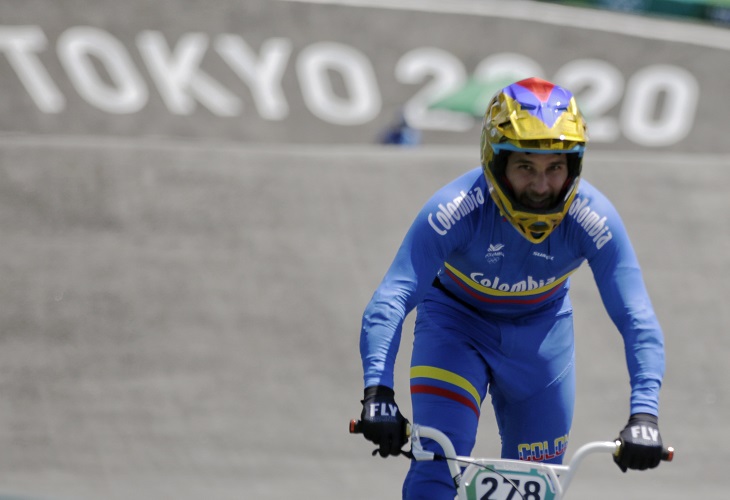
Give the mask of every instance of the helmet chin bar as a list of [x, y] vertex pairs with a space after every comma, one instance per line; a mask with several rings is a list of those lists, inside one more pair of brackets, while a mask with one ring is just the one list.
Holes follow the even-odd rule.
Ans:
[[[503, 215], [513, 226], [522, 235], [530, 242], [535, 244], [540, 243], [544, 240], [560, 225], [566, 214], [569, 203], [563, 205], [563, 210], [539, 214], [534, 212], [522, 211], [519, 207], [511, 206], [505, 198], [500, 198], [498, 192], [494, 192], [492, 197], [496, 202], [495, 195], [499, 201], [498, 205]], [[572, 201], [572, 195], [569, 200]]]
[[[553, 228], [548, 227], [546, 223], [541, 222], [532, 225], [531, 227], [527, 228], [526, 233], [529, 233], [532, 239], [541, 241], [549, 235]], [[541, 229], [537, 231], [535, 229]], [[542, 226], [538, 227], [535, 226]]]
[[525, 237], [528, 241], [534, 244], [538, 244], [543, 242], [553, 231], [537, 233], [529, 231], [520, 231], [520, 234]]

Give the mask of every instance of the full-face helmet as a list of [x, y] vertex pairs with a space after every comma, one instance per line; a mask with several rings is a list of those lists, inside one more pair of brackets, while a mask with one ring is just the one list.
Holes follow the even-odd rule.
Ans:
[[[503, 215], [525, 238], [534, 243], [540, 243], [555, 229], [565, 216], [576, 194], [582, 167], [582, 160], [587, 138], [585, 121], [571, 92], [566, 89], [539, 78], [529, 78], [512, 84], [497, 92], [490, 102], [484, 117], [481, 139], [481, 161], [491, 196]], [[508, 155], [516, 151], [530, 153], [554, 154], [565, 153], [568, 165], [568, 178], [555, 205], [544, 209], [534, 209], [520, 204], [506, 179], [505, 172]]]

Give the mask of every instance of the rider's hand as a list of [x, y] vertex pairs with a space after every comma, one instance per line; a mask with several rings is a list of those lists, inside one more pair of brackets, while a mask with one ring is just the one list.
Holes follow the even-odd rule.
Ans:
[[663, 446], [658, 427], [658, 418], [652, 414], [639, 413], [631, 416], [627, 424], [618, 437], [622, 445], [621, 452], [618, 456], [614, 456], [614, 461], [624, 473], [629, 469], [643, 470], [657, 467], [661, 461]]
[[362, 432], [365, 438], [379, 445], [379, 454], [383, 457], [390, 455], [397, 455], [401, 453], [401, 448], [407, 441], [406, 430], [408, 422], [401, 414], [394, 400], [394, 392], [391, 388], [384, 386], [372, 386], [365, 389], [361, 417]]

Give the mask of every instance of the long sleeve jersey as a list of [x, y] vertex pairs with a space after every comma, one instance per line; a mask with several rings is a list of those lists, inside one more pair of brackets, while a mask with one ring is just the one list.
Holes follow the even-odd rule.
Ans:
[[569, 289], [569, 277], [586, 260], [591, 269], [603, 303], [610, 317], [623, 337], [631, 387], [631, 413], [658, 413], [659, 391], [664, 371], [663, 335], [646, 290], [638, 261], [621, 218], [610, 201], [586, 180], [581, 180], [578, 192], [565, 218], [543, 242], [536, 244], [529, 242], [502, 215], [489, 195], [483, 170], [478, 166], [440, 189], [421, 209], [407, 233], [391, 265], [364, 312], [360, 342], [365, 386], [382, 385], [393, 387], [393, 372], [404, 319], [430, 292], [436, 275], [450, 294], [479, 311], [495, 317], [515, 318], [541, 310], [552, 301], [563, 299]]

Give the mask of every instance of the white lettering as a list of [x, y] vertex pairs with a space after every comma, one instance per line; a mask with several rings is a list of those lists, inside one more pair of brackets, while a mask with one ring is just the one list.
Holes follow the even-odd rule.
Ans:
[[388, 404], [388, 407], [390, 411], [390, 416], [391, 416], [395, 417], [396, 415], [398, 410], [397, 405], [393, 404]]
[[633, 438], [638, 438], [640, 434], [641, 430], [641, 426], [632, 426], [631, 429], [631, 433]]
[[594, 237], [599, 233], [607, 229], [604, 226], [607, 217], [605, 217], [598, 219], [599, 216], [596, 214], [595, 216], [597, 220], [589, 230], [588, 227], [585, 228], [589, 235], [589, 236]]
[[236, 35], [224, 34], [216, 38], [215, 45], [216, 50], [236, 73], [242, 81], [248, 85], [260, 116], [265, 119], [272, 120], [281, 120], [287, 117], [289, 112], [289, 107], [282, 88], [282, 79], [292, 48], [291, 40], [284, 38], [273, 38], [265, 41], [261, 47], [261, 57], [257, 60], [256, 54], [242, 38]]
[[[655, 147], [673, 144], [685, 138], [692, 129], [699, 99], [699, 84], [692, 73], [682, 68], [662, 64], [643, 68], [630, 78], [621, 112], [621, 121], [626, 137], [641, 145]], [[657, 115], [657, 110], [662, 111]]]
[[520, 292], [541, 288], [550, 284], [556, 281], [556, 277], [551, 277], [545, 280], [536, 280], [531, 276], [527, 276], [527, 278], [514, 284], [502, 283], [500, 285], [500, 277], [496, 276], [492, 279], [485, 278], [483, 273], [479, 272], [474, 272], [469, 275], [470, 279], [485, 287], [501, 291]]
[[373, 417], [376, 415], [376, 412], [378, 405], [374, 403], [369, 405], [370, 407], [370, 416]]
[[579, 223], [582, 223], [585, 219], [589, 213], [591, 213], [590, 209], [589, 207], [585, 207], [578, 215], [576, 219]]
[[447, 208], [451, 216], [451, 217], [457, 221], [461, 219], [461, 216], [459, 212], [459, 208], [461, 200], [458, 198], [456, 198], [453, 203], [447, 203]]
[[659, 438], [659, 433], [658, 429], [653, 428], [649, 428], [650, 435], [650, 439], [655, 442], [657, 442]]
[[[433, 214], [429, 214], [428, 216], [428, 220], [429, 224], [436, 232], [438, 234], [442, 236], [446, 235], [447, 233], [448, 228], [444, 229], [441, 228], [437, 226], [433, 220]], [[437, 217], [438, 219], [438, 215], [437, 213]]]
[[446, 230], [450, 229], [452, 225], [452, 219], [450, 219], [449, 215], [441, 211], [437, 213], [437, 218], [441, 224], [445, 227]]
[[586, 232], [590, 234], [594, 226], [599, 220], [599, 216], [595, 212], [589, 211], [585, 217], [582, 222], [582, 226]]
[[430, 129], [460, 131], [468, 130], [474, 126], [474, 120], [471, 116], [442, 109], [434, 109], [429, 106], [443, 96], [456, 92], [463, 86], [467, 79], [467, 75], [463, 62], [453, 54], [442, 49], [430, 47], [421, 47], [412, 50], [402, 56], [395, 66], [395, 76], [398, 82], [410, 85], [421, 85], [418, 90], [408, 101], [404, 107], [404, 114], [407, 121], [413, 127], [425, 130]]
[[[470, 113], [486, 104], [475, 101], [471, 109], [458, 113], [432, 106], [438, 101], [468, 90], [470, 85], [500, 84], [527, 74], [541, 76], [542, 68], [530, 58], [517, 53], [490, 53], [477, 64], [471, 77], [459, 56], [437, 47], [414, 47], [395, 62], [394, 75], [376, 75], [372, 61], [374, 56], [357, 47], [331, 42], [317, 42], [304, 47], [297, 56], [295, 72], [286, 72], [296, 48], [291, 38], [265, 38], [257, 51], [238, 34], [183, 33], [171, 48], [160, 31], [142, 31], [136, 35], [136, 48], [168, 111], [176, 115], [191, 115], [200, 104], [217, 116], [230, 117], [241, 114], [244, 100], [202, 68], [211, 38], [219, 60], [209, 66], [220, 70], [223, 61], [245, 85], [262, 120], [284, 121], [291, 112], [285, 91], [294, 83], [285, 81], [288, 75], [295, 73], [305, 105], [315, 117], [334, 125], [360, 125], [372, 122], [384, 108], [377, 77], [382, 77], [385, 85], [399, 84], [413, 93], [401, 107], [407, 123], [414, 128], [457, 131], [472, 128], [475, 122]], [[677, 65], [655, 64], [637, 68], [632, 74], [624, 74], [612, 64], [598, 59], [576, 59], [565, 62], [551, 80], [580, 89], [578, 100], [592, 119], [592, 140], [611, 143], [623, 136], [639, 145], [659, 147], [680, 143], [692, 133], [701, 96], [698, 81], [703, 77]], [[136, 65], [128, 47], [106, 30], [79, 25], [63, 32], [55, 48], [69, 80], [81, 97], [100, 110], [117, 115], [141, 111], [149, 101], [149, 87]], [[60, 113], [68, 105], [50, 65], [46, 67], [41, 58], [49, 43], [41, 27], [36, 25], [0, 26], [0, 47], [25, 90], [42, 113]], [[455, 204], [460, 217], [470, 210], [468, 200]], [[596, 243], [609, 241], [609, 232], [598, 231]], [[707, 95], [704, 100], [717, 100], [716, 95]]]
[[534, 77], [546, 78], [545, 73], [541, 66], [533, 59], [529, 57], [518, 53], [510, 52], [503, 52], [489, 55], [479, 63], [475, 69], [474, 74], [480, 81], [489, 82], [499, 82], [502, 86], [521, 79], [536, 76]]
[[[86, 101], [103, 111], [120, 114], [133, 113], [143, 108], [147, 103], [148, 91], [144, 81], [134, 65], [124, 45], [106, 31], [91, 27], [75, 27], [67, 30], [60, 36], [57, 46], [58, 56], [75, 88]], [[94, 65], [93, 59], [99, 61], [104, 67], [111, 81], [111, 85], [102, 78]]]
[[605, 142], [614, 142], [620, 138], [621, 133], [618, 120], [614, 117], [606, 115], [615, 107], [620, 104], [624, 89], [624, 77], [620, 70], [612, 64], [602, 60], [590, 59], [579, 59], [568, 62], [554, 75], [554, 81], [570, 89], [581, 89], [579, 98], [581, 111], [587, 116], [591, 117], [590, 130], [590, 141]]
[[[321, 119], [331, 123], [342, 125], [358, 125], [368, 122], [377, 116], [381, 108], [381, 98], [372, 66], [367, 56], [353, 48], [342, 44], [323, 42], [310, 45], [303, 50], [297, 60], [297, 71], [305, 102], [310, 111]], [[338, 96], [332, 84], [330, 72], [339, 73], [344, 84], [345, 97]]]
[[609, 232], [604, 236], [600, 238], [596, 241], [596, 245], [597, 249], [601, 249], [606, 243], [612, 239], [612, 234]]
[[178, 41], [175, 51], [171, 53], [163, 34], [157, 31], [142, 31], [137, 38], [137, 44], [144, 61], [168, 108], [173, 114], [184, 115], [192, 114], [195, 108], [195, 98], [217, 116], [236, 116], [241, 110], [241, 100], [199, 67], [208, 45], [208, 36], [202, 33], [187, 33]]
[[64, 109], [66, 100], [54, 82], [38, 57], [37, 53], [46, 49], [47, 39], [41, 28], [37, 26], [0, 26], [0, 51], [4, 52], [11, 66], [38, 108], [44, 113], [59, 113]]
[[[447, 204], [447, 206], [442, 205], [444, 204], [440, 204], [438, 205], [441, 210], [441, 212], [445, 214], [448, 218], [451, 224], [453, 224], [457, 221], [454, 220], [453, 213], [453, 204]], [[451, 209], [450, 210], [449, 205], [451, 205]]]
[[612, 234], [606, 224], [607, 217], [602, 217], [591, 209], [588, 205], [588, 198], [576, 198], [569, 209], [568, 214], [578, 222], [595, 244], [597, 249], [601, 249], [606, 243], [612, 239]]
[[587, 198], [576, 198], [569, 209], [569, 215], [575, 217], [575, 215], [578, 211], [582, 210], [585, 205], [587, 205], [588, 201]]
[[554, 256], [549, 255], [542, 252], [533, 252], [533, 254], [534, 256], [543, 258], [543, 259], [551, 261], [554, 260]]
[[391, 416], [393, 417], [397, 416], [398, 408], [396, 404], [392, 403], [380, 402], [382, 403], [371, 403], [369, 406], [369, 413], [370, 417], [373, 417], [379, 414], [379, 415], [387, 417]]
[[[428, 219], [430, 225], [441, 236], [447, 234], [448, 230], [460, 220], [484, 204], [484, 194], [481, 188], [476, 187], [467, 194], [462, 190], [459, 195], [445, 205], [442, 203], [438, 205], [439, 211], [434, 214], [429, 214]], [[433, 220], [434, 216], [440, 224], [440, 227], [435, 224]]]

